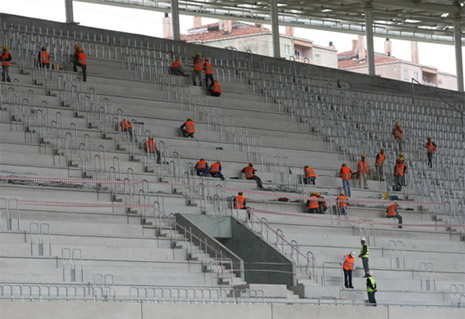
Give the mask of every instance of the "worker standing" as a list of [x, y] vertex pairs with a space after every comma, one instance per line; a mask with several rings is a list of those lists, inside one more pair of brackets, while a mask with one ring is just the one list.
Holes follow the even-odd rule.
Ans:
[[396, 162], [394, 170], [395, 182], [395, 190], [400, 191], [402, 190], [402, 186], [406, 185], [405, 184], [405, 175], [407, 172], [407, 166], [405, 162], [403, 157], [400, 157], [398, 161]]
[[351, 252], [351, 253], [344, 256], [340, 264], [343, 266], [344, 278], [344, 284], [345, 288], [354, 288], [352, 284], [352, 273], [355, 269], [355, 255], [356, 255], [354, 251]]
[[201, 86], [201, 75], [203, 68], [203, 60], [200, 53], [196, 53], [196, 55], [193, 59], [193, 66], [192, 79], [194, 87], [196, 85], [196, 80], [197, 78], [199, 82], [199, 86]]
[[320, 207], [317, 195], [316, 194], [318, 193], [312, 192], [311, 195], [310, 199], [307, 202], [308, 208], [309, 208], [308, 212], [311, 214], [319, 214], [320, 212]]
[[255, 171], [253, 162], [250, 162], [248, 166], [244, 167], [241, 172], [244, 173], [246, 179], [248, 180], [252, 180], [252, 179], [256, 181], [258, 188], [262, 189], [264, 188], [261, 179], [257, 176], [255, 175], [256, 169]]
[[399, 147], [399, 151], [403, 151], [403, 134], [402, 129], [399, 122], [396, 122], [392, 132], [393, 135], [395, 140], [398, 142]]
[[209, 57], [205, 57], [205, 61], [203, 67], [205, 74], [205, 84], [208, 90], [212, 89], [213, 85], [214, 85], [214, 81], [212, 67], [211, 63], [209, 61]]
[[226, 180], [225, 179], [221, 171], [222, 171], [222, 167], [220, 161], [216, 161], [218, 162], [213, 163], [210, 168], [210, 175], [213, 177], [218, 177], [222, 180]]
[[77, 71], [77, 66], [81, 67], [83, 76], [83, 82], [86, 82], [86, 75], [87, 63], [86, 56], [81, 47], [77, 48], [77, 55], [75, 55], [74, 62], [74, 69], [76, 73]]
[[348, 199], [348, 198], [344, 196], [344, 193], [340, 193], [336, 200], [337, 205], [337, 209], [338, 215], [347, 215]]
[[384, 172], [383, 167], [385, 159], [385, 157], [384, 148], [381, 148], [379, 153], [376, 156], [376, 161], [375, 163], [376, 171], [378, 178], [379, 181], [384, 181]]
[[207, 162], [202, 158], [196, 163], [195, 167], [197, 176], [208, 176], [209, 174], [209, 167]]
[[50, 68], [50, 57], [47, 51], [45, 46], [42, 46], [41, 51], [38, 55], [39, 67], [42, 68]]
[[180, 75], [184, 75], [184, 72], [179, 59], [176, 59], [172, 64], [170, 68], [170, 72], [172, 75], [176, 75], [178, 76]]
[[359, 178], [360, 182], [360, 188], [368, 189], [368, 177], [369, 171], [368, 164], [366, 160], [366, 155], [362, 153], [361, 158], [358, 162], [358, 168], [357, 177]]
[[366, 245], [366, 240], [363, 236], [361, 239], [361, 251], [359, 256], [357, 257], [361, 258], [365, 274], [365, 278], [368, 277], [369, 269], [369, 248], [367, 244]]
[[189, 118], [181, 125], [180, 129], [183, 136], [184, 137], [189, 137], [194, 138], [194, 135], [196, 131], [195, 129], [195, 125], [192, 119], [190, 118]]
[[4, 46], [3, 49], [3, 51], [0, 57], [1, 58], [2, 66], [2, 81], [12, 82], [11, 81], [9, 74], [9, 69], [11, 65], [12, 55], [10, 54], [8, 46]]
[[377, 288], [375, 279], [373, 277], [373, 272], [371, 271], [368, 273], [366, 285], [367, 287], [367, 291], [369, 302], [372, 306], [376, 306], [376, 304], [375, 293], [377, 292]]
[[347, 197], [351, 197], [351, 183], [352, 173], [349, 167], [344, 163], [343, 163], [339, 173], [342, 180], [344, 191], [344, 192]]
[[316, 175], [314, 171], [311, 167], [307, 166], [305, 166], [304, 169], [304, 174], [303, 183], [306, 184], [310, 184], [315, 185], [316, 183]]
[[211, 96], [218, 97], [222, 94], [221, 88], [219, 83], [215, 80], [213, 83], [213, 85], [209, 88], [209, 92]]
[[399, 207], [399, 205], [396, 201], [394, 204], [390, 205], [387, 209], [386, 214], [387, 212], [387, 218], [394, 218], [398, 219], [398, 224], [399, 224], [398, 228], [400, 229], [404, 228], [402, 226], [403, 220], [402, 218], [397, 211], [397, 207]]
[[433, 154], [436, 153], [436, 144], [432, 141], [432, 137], [430, 136], [427, 137], [427, 142], [425, 145], [425, 147], [427, 150], [428, 163], [430, 167], [431, 169], [432, 167]]
[[122, 132], [126, 132], [129, 134], [131, 141], [133, 138], [133, 131], [132, 126], [130, 122], [124, 118], [120, 121], [120, 127]]
[[246, 200], [244, 196], [243, 197], [243, 192], [238, 192], [238, 194], [233, 200], [234, 205], [234, 209], [246, 210], [247, 212], [247, 219], [250, 220], [251, 215], [249, 210], [246, 205]]
[[148, 140], [144, 142], [144, 151], [149, 154], [149, 157], [152, 154], [156, 154], [157, 156], [157, 163], [160, 164], [161, 162], [161, 156], [160, 152], [156, 147], [153, 136], [149, 136]]

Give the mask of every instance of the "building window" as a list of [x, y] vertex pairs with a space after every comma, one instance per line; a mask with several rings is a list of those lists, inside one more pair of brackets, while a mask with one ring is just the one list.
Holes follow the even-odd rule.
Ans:
[[408, 70], [404, 70], [404, 80], [407, 80], [408, 82], [409, 78], [409, 74]]
[[289, 56], [290, 54], [290, 49], [289, 45], [284, 45], [284, 48], [285, 56]]
[[296, 49], [295, 53], [295, 57], [299, 59], [300, 59], [300, 51], [297, 51]]
[[418, 81], [419, 77], [419, 76], [418, 72], [414, 72], [414, 79]]

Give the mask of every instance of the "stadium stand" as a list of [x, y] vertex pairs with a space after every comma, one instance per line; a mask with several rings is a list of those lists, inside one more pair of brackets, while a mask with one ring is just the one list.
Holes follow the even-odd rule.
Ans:
[[[212, 317], [279, 318], [315, 315], [392, 318], [399, 315], [462, 318], [465, 299], [464, 194], [464, 131], [461, 95], [418, 87], [412, 101], [411, 90], [399, 83], [252, 55], [164, 40], [1, 14], [1, 39], [12, 51], [11, 83], [1, 82], [1, 181], [0, 302], [8, 318], [41, 309], [58, 313], [84, 310], [83, 301], [97, 301], [99, 312], [113, 318], [147, 318], [157, 313], [185, 319], [192, 310], [198, 316]], [[295, 286], [247, 283], [223, 251], [179, 224], [175, 214], [190, 215], [233, 216], [295, 264]], [[381, 146], [386, 149], [385, 182], [369, 180], [369, 189], [361, 189], [353, 182], [348, 214], [340, 217], [333, 207], [343, 185], [337, 173], [344, 162], [354, 169], [360, 154], [367, 153], [370, 167], [374, 172], [374, 156]], [[205, 88], [192, 86], [189, 78], [169, 75], [169, 66], [177, 57], [185, 67], [198, 50], [210, 57], [223, 92], [220, 98], [209, 97]], [[378, 307], [365, 307], [366, 291], [360, 260], [356, 261], [352, 290], [343, 288], [341, 257], [360, 247], [360, 237], [366, 237], [370, 248], [370, 265], [378, 284]], [[405, 138], [404, 152], [409, 166], [407, 185], [401, 193], [390, 190], [397, 145], [390, 134], [394, 122], [402, 121]], [[193, 167], [199, 158], [221, 162], [226, 180], [195, 176]], [[77, 42], [83, 48], [88, 60], [87, 82], [83, 84], [80, 73], [73, 73], [70, 57]], [[331, 209], [324, 215], [307, 215], [306, 201], [314, 190], [323, 193]], [[395, 222], [385, 219], [388, 202], [398, 197], [405, 229], [398, 229]], [[243, 179], [240, 171], [249, 162], [254, 162], [266, 189], [257, 191], [255, 182]], [[245, 193], [252, 217], [247, 221], [245, 213], [234, 209], [228, 200], [240, 190]], [[428, 168], [424, 146], [427, 135], [432, 135], [438, 146], [433, 169]], [[197, 132], [194, 139], [182, 139], [177, 127], [188, 117], [194, 118]], [[52, 64], [64, 70], [38, 69], [36, 59], [41, 46], [46, 45]], [[302, 184], [303, 167], [310, 163], [318, 176], [316, 185]], [[161, 154], [161, 164], [141, 146], [152, 135]], [[134, 139], [118, 128], [123, 117], [132, 122]], [[432, 94], [448, 96], [450, 103], [432, 99]], [[119, 301], [109, 311], [105, 302]], [[20, 306], [12, 300], [32, 300]], [[74, 300], [65, 306], [59, 301]]]

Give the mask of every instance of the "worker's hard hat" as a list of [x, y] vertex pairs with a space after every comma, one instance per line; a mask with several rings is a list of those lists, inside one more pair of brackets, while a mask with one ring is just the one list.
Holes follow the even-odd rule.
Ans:
[[74, 48], [77, 49], [81, 47], [77, 44], [75, 44]]
[[353, 250], [350, 254], [353, 258], [356, 254]]
[[315, 192], [313, 192], [312, 191], [311, 196], [314, 196], [315, 194]]
[[342, 192], [341, 191], [340, 196], [344, 196], [344, 193]]
[[369, 271], [368, 274], [370, 276], [374, 275], [373, 274], [373, 271]]
[[433, 138], [430, 136], [427, 137], [428, 141], [429, 140]]
[[149, 136], [149, 140], [153, 140], [153, 136]]
[[83, 52], [83, 49], [81, 48], [76, 49], [79, 51], [77, 52]]
[[366, 241], [366, 239], [367, 238], [363, 237], [362, 236], [361, 241]]
[[400, 157], [399, 160], [402, 161], [405, 159], [402, 157]]
[[401, 157], [405, 154], [402, 152], [400, 152], [399, 155]]
[[42, 50], [46, 50], [46, 46], [42, 46], [41, 50], [42, 48]]
[[385, 149], [384, 148], [380, 148], [380, 151], [384, 151]]
[[192, 119], [191, 118], [187, 118], [187, 121], [192, 121]]
[[251, 162], [250, 161], [249, 166], [253, 166], [254, 164], [255, 163]]
[[362, 154], [361, 157], [364, 158], [366, 157], [366, 154]]
[[319, 192], [315, 194], [318, 196], [322, 196], [321, 195]]
[[4, 46], [3, 49], [4, 51], [5, 49], [5, 51], [9, 49], [8, 46]]
[[198, 56], [202, 55], [198, 52], [195, 54]]
[[395, 126], [400, 126], [400, 124], [401, 123], [397, 122], [396, 121]]
[[343, 163], [342, 165], [343, 167], [346, 166], [346, 163]]
[[205, 60], [208, 61], [209, 59], [209, 57], [205, 57]]

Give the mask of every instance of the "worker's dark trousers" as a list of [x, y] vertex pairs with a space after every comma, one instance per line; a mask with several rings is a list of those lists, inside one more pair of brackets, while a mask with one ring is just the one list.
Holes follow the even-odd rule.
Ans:
[[2, 69], [2, 81], [6, 81], [11, 82], [11, 80], [9, 74], [9, 70], [10, 66], [3, 66]]
[[209, 91], [211, 96], [218, 97], [222, 94], [218, 92], [215, 92], [210, 89]]
[[375, 305], [376, 305], [375, 293], [374, 291], [372, 292], [366, 292], [368, 293], [368, 297], [370, 304]]
[[369, 258], [363, 257], [365, 258], [361, 258], [365, 274], [365, 276], [367, 276], [369, 271]]
[[403, 223], [402, 215], [401, 217], [398, 213], [397, 215], [391, 216], [387, 218], [394, 218], [398, 219], [399, 223], [398, 221], [399, 225], [399, 228], [402, 228], [402, 221]]
[[352, 287], [352, 270], [349, 270], [343, 269], [344, 273], [344, 284], [346, 288]]
[[214, 83], [213, 74], [206, 74], [205, 77], [205, 84], [208, 89], [211, 89], [212, 88]]
[[308, 177], [310, 178], [305, 177], [304, 179], [303, 177], [303, 183], [306, 184], [310, 184], [315, 185], [316, 181], [316, 178], [314, 177]]
[[253, 176], [255, 177], [249, 178], [249, 180], [254, 179], [256, 181], [258, 188], [262, 189], [264, 188], [261, 180], [258, 176]]
[[430, 167], [431, 169], [432, 167], [433, 153], [427, 153], [428, 161], [428, 163]]
[[312, 214], [320, 214], [320, 208], [309, 208], [309, 213]]
[[181, 130], [182, 135], [187, 138], [188, 137], [194, 138], [194, 133], [187, 133], [187, 130], [184, 128], [180, 128]]
[[216, 172], [218, 173], [211, 173], [211, 176], [216, 178], [220, 178], [221, 180], [225, 180], [225, 179], [222, 173], [220, 172]]
[[161, 164], [161, 154], [159, 150], [157, 149], [156, 148], [155, 152], [149, 152], [149, 157], [151, 157], [155, 155], [156, 152], [157, 158], [157, 163], [160, 164]]
[[82, 65], [82, 64], [78, 62], [74, 62], [74, 71], [77, 72], [77, 66], [80, 66], [82, 70], [83, 78], [83, 82], [86, 82], [86, 71], [87, 65]]

